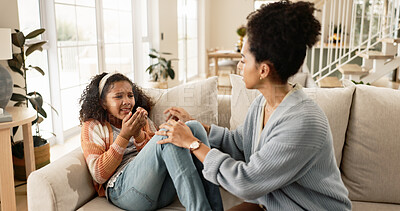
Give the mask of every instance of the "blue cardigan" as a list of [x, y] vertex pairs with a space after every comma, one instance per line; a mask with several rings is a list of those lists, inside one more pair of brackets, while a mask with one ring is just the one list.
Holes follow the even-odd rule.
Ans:
[[233, 194], [249, 202], [262, 204], [269, 210], [351, 210], [351, 203], [348, 197], [348, 192], [341, 179], [334, 155], [332, 137], [328, 121], [325, 115], [318, 105], [306, 95], [302, 89], [298, 89], [286, 97], [271, 115], [261, 134], [258, 146], [254, 146], [258, 131], [257, 127], [264, 104], [265, 98], [261, 95], [256, 98], [250, 107], [244, 123], [237, 129], [233, 131], [215, 125], [211, 126], [209, 137], [210, 143], [213, 149], [205, 157], [203, 173], [206, 179], [224, 188]]

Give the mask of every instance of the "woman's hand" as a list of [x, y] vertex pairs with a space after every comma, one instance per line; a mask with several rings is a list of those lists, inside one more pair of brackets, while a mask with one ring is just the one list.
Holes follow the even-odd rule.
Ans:
[[123, 137], [128, 140], [133, 136], [134, 138], [139, 136], [142, 128], [146, 125], [147, 121], [147, 111], [144, 109], [139, 107], [133, 115], [131, 111], [128, 115], [126, 115], [122, 121], [122, 126], [120, 134]]
[[154, 134], [158, 135], [167, 136], [169, 137], [166, 139], [161, 140], [156, 143], [160, 144], [171, 143], [179, 147], [185, 148], [189, 149], [190, 144], [197, 140], [193, 135], [190, 129], [186, 124], [181, 121], [176, 121], [171, 119], [166, 123], [160, 125], [160, 128], [163, 128], [169, 131], [158, 131]]
[[168, 112], [168, 115], [165, 121], [169, 121], [167, 120], [172, 119], [176, 121], [181, 120], [179, 121], [185, 122], [190, 120], [194, 120], [187, 111], [182, 108], [178, 107], [170, 107], [164, 111], [164, 114], [167, 114]]

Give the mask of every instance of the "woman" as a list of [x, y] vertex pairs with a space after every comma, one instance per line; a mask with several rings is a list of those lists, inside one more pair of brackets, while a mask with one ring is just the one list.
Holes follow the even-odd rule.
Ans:
[[[192, 135], [190, 130], [182, 121], [192, 119], [184, 109], [172, 108], [165, 110], [173, 118], [159, 127], [169, 130], [155, 133], [169, 136], [158, 144], [172, 143], [178, 146], [191, 149], [192, 153], [204, 163], [203, 176], [214, 184], [220, 185], [233, 194], [247, 201], [233, 209], [238, 210], [260, 209], [273, 210], [351, 210], [351, 203], [348, 197], [348, 192], [341, 179], [334, 155], [332, 137], [327, 118], [317, 104], [309, 98], [298, 84], [293, 85], [288, 83], [288, 78], [296, 73], [304, 61], [307, 46], [311, 47], [316, 42], [320, 29], [320, 23], [313, 17], [314, 8], [312, 3], [283, 1], [263, 6], [248, 16], [247, 31], [247, 39], [241, 52], [242, 56], [238, 69], [242, 72], [246, 88], [259, 90], [261, 94], [253, 102], [242, 126], [233, 131], [213, 125], [205, 126], [212, 149], [202, 143]], [[182, 120], [177, 122], [173, 119]]]
[[[146, 117], [152, 106], [152, 100], [144, 94], [141, 89], [120, 73], [103, 73], [94, 77], [83, 93], [81, 99], [80, 121], [82, 125], [81, 144], [85, 159], [96, 190], [100, 196], [106, 196], [111, 203], [125, 210], [154, 210], [168, 205], [175, 199], [175, 189], [182, 204], [189, 210], [223, 210], [218, 187], [212, 184], [202, 181], [197, 169], [202, 167], [197, 159], [192, 160], [192, 157], [188, 150], [171, 145], [157, 145], [156, 142], [166, 137], [154, 135], [156, 129], [154, 123]], [[206, 136], [196, 135], [198, 130], [205, 130], [201, 127], [192, 127], [196, 137], [207, 143]]]

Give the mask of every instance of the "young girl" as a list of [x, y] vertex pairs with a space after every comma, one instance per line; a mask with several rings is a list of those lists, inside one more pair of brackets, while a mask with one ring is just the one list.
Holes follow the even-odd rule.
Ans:
[[[175, 199], [175, 188], [182, 204], [189, 210], [222, 210], [222, 204], [218, 187], [209, 183], [203, 184], [197, 169], [203, 166], [195, 164], [189, 151], [172, 145], [159, 146], [155, 143], [166, 137], [154, 135], [156, 128], [154, 124], [147, 116], [153, 104], [150, 98], [143, 93], [140, 88], [123, 75], [118, 73], [103, 73], [94, 77], [81, 96], [80, 121], [82, 125], [81, 136], [81, 144], [88, 168], [92, 176], [94, 187], [100, 196], [106, 196], [111, 203], [123, 209], [130, 210], [154, 210], [168, 205]], [[197, 130], [204, 130], [201, 126], [195, 124], [191, 126], [194, 135], [198, 134]], [[201, 139], [207, 143], [206, 137], [196, 136]], [[209, 204], [207, 197], [211, 199]]]

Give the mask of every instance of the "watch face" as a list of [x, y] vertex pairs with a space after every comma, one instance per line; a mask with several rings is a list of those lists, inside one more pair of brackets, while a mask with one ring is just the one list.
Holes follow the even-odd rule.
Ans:
[[200, 145], [199, 142], [195, 141], [197, 142], [193, 142], [190, 146], [190, 149], [194, 150], [195, 149], [199, 148]]

